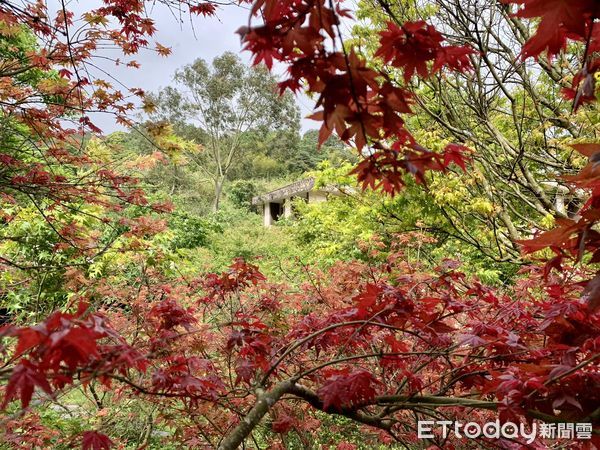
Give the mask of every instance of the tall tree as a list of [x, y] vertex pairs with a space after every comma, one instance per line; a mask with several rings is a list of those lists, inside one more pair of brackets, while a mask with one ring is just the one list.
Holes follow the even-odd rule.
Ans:
[[299, 130], [299, 113], [292, 97], [288, 95], [280, 96], [273, 76], [263, 67], [250, 68], [243, 64], [237, 56], [232, 53], [225, 53], [213, 60], [212, 65], [208, 65], [204, 60], [199, 59], [177, 71], [173, 79], [175, 85], [166, 88], [153, 97], [152, 101], [158, 108], [151, 118], [171, 121], [177, 125], [177, 129], [189, 139], [193, 139], [204, 146], [205, 151], [192, 155], [193, 159], [214, 185], [214, 196], [213, 209], [218, 210], [225, 181], [230, 170], [241, 152], [245, 149], [243, 137], [246, 132], [253, 130], [266, 131], [288, 129]]

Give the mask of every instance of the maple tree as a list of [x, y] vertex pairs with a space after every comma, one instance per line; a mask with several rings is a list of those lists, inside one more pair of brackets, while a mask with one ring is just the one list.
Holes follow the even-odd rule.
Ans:
[[[27, 259], [12, 259], [7, 255], [0, 255], [0, 260], [8, 269], [26, 273], [54, 265], [75, 267], [86, 264], [105, 253], [118, 235], [119, 218], [113, 215], [127, 205], [135, 205], [158, 211], [170, 210], [167, 204], [151, 204], [136, 184], [137, 180], [129, 174], [115, 170], [116, 162], [104, 160], [88, 151], [85, 144], [89, 136], [101, 132], [89, 116], [93, 113], [112, 114], [119, 123], [132, 125], [128, 115], [136, 107], [134, 99], [144, 97], [143, 91], [133, 88], [124, 92], [112, 82], [99, 76], [98, 58], [109, 58], [97, 54], [98, 47], [115, 48], [129, 58], [142, 48], [149, 48], [155, 30], [152, 19], [145, 14], [144, 2], [114, 1], [87, 11], [78, 19], [62, 2], [56, 12], [44, 2], [26, 2], [23, 7], [9, 3], [0, 6], [3, 58], [0, 72], [2, 87], [2, 143], [0, 182], [2, 189], [2, 221], [8, 231], [1, 240], [23, 243], [24, 235], [10, 236], [10, 226], [17, 227], [20, 218], [28, 213], [41, 217], [54, 245], [47, 260], [33, 263]], [[209, 3], [168, 2], [164, 5], [180, 8], [189, 7], [191, 12], [207, 14]], [[99, 240], [98, 231], [75, 220], [76, 214], [84, 214], [105, 228]], [[123, 60], [116, 58], [114, 64], [137, 67], [135, 60]], [[66, 253], [69, 264], [52, 264]], [[157, 43], [154, 51], [168, 55], [168, 50]]]
[[467, 245], [476, 248], [478, 255], [488, 254], [488, 264], [508, 266], [504, 262], [520, 262], [521, 254], [517, 240], [531, 237], [535, 229], [553, 228], [555, 217], [573, 216], [587, 198], [584, 190], [572, 189], [556, 174], [577, 173], [584, 159], [568, 145], [574, 142], [594, 141], [597, 120], [594, 108], [579, 108], [573, 113], [573, 100], [563, 97], [561, 90], [572, 87], [572, 75], [581, 69], [583, 45], [573, 44], [578, 51], [563, 53], [558, 57], [522, 58], [519, 54], [534, 28], [534, 24], [514, 14], [518, 8], [499, 2], [483, 2], [476, 0], [447, 0], [438, 2], [390, 2], [390, 13], [370, 2], [361, 3], [356, 14], [362, 19], [353, 31], [350, 43], [359, 48], [365, 58], [378, 68], [384, 64], [373, 56], [378, 48], [378, 39], [373, 30], [385, 30], [393, 16], [400, 21], [422, 18], [435, 25], [452, 44], [470, 43], [476, 52], [469, 57], [474, 70], [467, 72], [445, 71], [428, 78], [414, 77], [408, 82], [403, 82], [401, 73], [388, 65], [383, 66], [387, 72], [415, 94], [414, 114], [407, 119], [408, 126], [422, 144], [436, 150], [448, 142], [461, 142], [473, 150], [471, 167], [465, 174], [455, 170], [430, 176], [428, 185], [433, 195], [433, 203], [441, 209], [434, 220], [420, 220], [438, 239], [456, 242], [455, 247]]
[[[461, 273], [457, 262], [445, 259], [432, 272], [406, 262], [401, 243], [381, 264], [341, 263], [297, 289], [268, 282], [256, 266], [238, 259], [223, 273], [173, 280], [153, 269], [134, 282], [67, 271], [69, 302], [34, 325], [7, 324], [0, 331], [9, 343], [0, 375], [6, 378], [1, 408], [20, 402], [20, 412], [6, 420], [9, 442], [33, 445], [53, 437], [29, 412], [35, 402], [49, 401], [75, 385], [137, 399], [177, 413], [162, 415], [166, 423], [176, 423], [184, 446], [234, 449], [251, 439], [269, 414], [269, 430], [262, 430], [272, 448], [283, 448], [283, 436], [295, 433], [303, 444], [310, 441], [324, 414], [341, 416], [370, 430], [363, 435], [364, 443], [416, 443], [415, 420], [427, 418], [563, 422], [599, 422], [600, 324], [597, 263], [600, 180], [597, 144], [577, 144], [573, 147], [591, 160], [581, 172], [565, 180], [573, 186], [589, 191], [589, 199], [575, 218], [558, 220], [558, 227], [521, 244], [527, 253], [549, 249], [556, 255], [546, 263], [525, 266], [513, 287], [491, 288]], [[15, 64], [25, 70], [65, 66], [59, 76], [66, 81], [23, 84], [9, 72], [2, 78], [7, 85], [6, 120], [53, 163], [4, 154], [2, 191], [4, 202], [45, 201], [39, 212], [60, 240], [52, 249], [67, 254], [76, 267], [99, 251], [94, 237], [75, 225], [57, 227], [56, 219], [46, 214], [83, 202], [102, 206], [108, 222], [127, 204], [146, 206], [148, 201], [127, 176], [97, 168], [98, 163], [78, 152], [82, 131], [98, 132], [85, 111], [111, 108], [123, 121], [132, 105], [122, 105], [123, 94], [83, 90], [91, 82], [75, 72], [89, 61], [98, 40], [108, 39], [128, 54], [137, 51], [154, 31], [151, 20], [143, 16], [143, 2], [110, 1], [87, 15], [88, 39], [70, 41], [70, 15], [64, 9], [57, 20], [48, 24], [43, 2], [26, 8], [0, 6], [6, 28], [24, 22], [33, 33], [56, 44], [56, 50], [36, 50]], [[319, 0], [291, 1], [257, 0], [251, 12], [263, 22], [240, 29], [246, 48], [269, 67], [276, 61], [287, 65], [289, 77], [280, 88], [316, 93], [322, 143], [333, 132], [354, 144], [363, 158], [354, 171], [362, 185], [398, 195], [409, 175], [425, 185], [428, 171], [446, 171], [454, 165], [467, 172], [470, 151], [463, 143], [449, 144], [440, 153], [421, 147], [405, 125], [415, 97], [382, 70], [373, 68], [342, 41], [339, 23], [351, 15], [339, 2]], [[570, 92], [575, 108], [592, 99], [596, 38], [596, 1], [548, 2], [525, 0], [518, 16], [541, 17], [539, 28], [523, 47], [523, 56], [553, 58], [571, 39], [585, 44], [585, 60]], [[443, 35], [424, 22], [390, 23], [382, 34], [378, 57], [403, 73], [403, 78], [428, 77], [440, 71], [469, 71], [471, 48], [446, 44]], [[126, 250], [134, 250], [162, 226], [158, 218], [140, 216], [122, 219], [132, 240]], [[78, 438], [83, 448], [111, 448], [114, 441], [100, 429], [83, 431]], [[435, 448], [465, 448], [465, 441], [437, 436], [427, 442]], [[214, 14], [214, 3], [177, 3], [197, 14]], [[472, 443], [510, 448], [524, 445], [517, 439]], [[82, 182], [78, 167], [93, 168], [91, 181]], [[599, 444], [597, 433], [590, 440], [572, 444], [587, 449]], [[3, 257], [5, 267], [27, 272], [27, 267]], [[111, 308], [106, 300], [113, 296], [128, 308]], [[78, 111], [75, 129], [63, 123], [74, 116], [69, 111]], [[105, 28], [108, 16], [118, 24], [116, 29]], [[44, 97], [43, 108], [35, 107], [37, 95]], [[55, 165], [60, 176], [43, 164]], [[546, 449], [544, 441], [531, 446]]]

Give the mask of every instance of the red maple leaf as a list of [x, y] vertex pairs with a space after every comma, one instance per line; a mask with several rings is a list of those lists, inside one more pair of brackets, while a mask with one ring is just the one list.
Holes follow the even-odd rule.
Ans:
[[[465, 71], [471, 67], [468, 57], [474, 50], [463, 46], [443, 46], [444, 38], [433, 26], [423, 21], [405, 22], [401, 27], [391, 22], [387, 24], [387, 29], [381, 32], [380, 47], [375, 54], [391, 64], [404, 70], [404, 79], [407, 83], [415, 73], [424, 78], [428, 77], [446, 66], [454, 70]], [[433, 61], [431, 70], [428, 66]]]
[[443, 159], [443, 163], [444, 167], [448, 167], [450, 164], [454, 163], [460, 167], [466, 173], [466, 164], [469, 159], [467, 155], [472, 151], [467, 147], [462, 145], [456, 144], [449, 144], [444, 148]]
[[13, 370], [6, 389], [4, 399], [0, 409], [4, 409], [9, 402], [16, 398], [18, 391], [20, 394], [22, 408], [26, 408], [29, 404], [31, 400], [33, 392], [36, 386], [40, 388], [48, 394], [52, 394], [52, 390], [47, 380], [41, 371], [28, 360], [22, 360]]
[[583, 296], [586, 298], [588, 305], [589, 309], [593, 312], [600, 308], [600, 273], [587, 283]]
[[114, 444], [109, 437], [103, 434], [96, 431], [87, 431], [83, 432], [82, 445], [82, 450], [110, 450], [110, 448], [114, 446]]
[[352, 369], [346, 368], [344, 369], [327, 371], [325, 383], [317, 392], [323, 403], [323, 410], [335, 409], [339, 410], [343, 408], [368, 402], [374, 399], [377, 392], [376, 386], [380, 383], [373, 374], [363, 369]]
[[181, 326], [188, 331], [190, 331], [197, 320], [193, 315], [193, 308], [184, 308], [178, 304], [174, 299], [167, 299], [153, 306], [149, 313], [149, 317], [157, 320], [159, 329], [169, 330], [177, 326]]
[[363, 309], [369, 309], [373, 307], [376, 303], [383, 291], [383, 288], [377, 285], [368, 283], [365, 290], [353, 298], [356, 303], [358, 308]]
[[215, 14], [217, 8], [215, 4], [208, 2], [203, 2], [198, 4], [190, 7], [190, 11], [191, 13], [205, 16], [211, 16]]
[[549, 56], [555, 55], [565, 48], [567, 39], [584, 39], [590, 19], [595, 13], [597, 6], [595, 0], [521, 0], [509, 2], [523, 4], [523, 8], [518, 11], [516, 17], [533, 18], [540, 17], [541, 19], [537, 32], [527, 41], [523, 48], [522, 53], [524, 57], [532, 56], [536, 57], [546, 50]]
[[274, 433], [279, 433], [284, 434], [288, 432], [294, 428], [296, 424], [296, 419], [286, 414], [282, 414], [276, 419], [272, 421], [271, 427]]

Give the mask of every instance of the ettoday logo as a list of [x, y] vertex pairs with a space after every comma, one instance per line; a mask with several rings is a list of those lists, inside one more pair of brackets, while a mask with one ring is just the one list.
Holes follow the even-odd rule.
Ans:
[[488, 422], [482, 425], [475, 422], [447, 421], [418, 421], [417, 435], [419, 439], [435, 438], [434, 430], [441, 429], [441, 437], [445, 439], [452, 432], [456, 438], [473, 439], [483, 437], [491, 439], [498, 439], [502, 438], [511, 439], [525, 439], [527, 444], [533, 443], [537, 438], [550, 439], [591, 439], [592, 429], [592, 423], [544, 423], [538, 424], [534, 423], [529, 427], [522, 423], [507, 422], [502, 424], [497, 420], [493, 422]]

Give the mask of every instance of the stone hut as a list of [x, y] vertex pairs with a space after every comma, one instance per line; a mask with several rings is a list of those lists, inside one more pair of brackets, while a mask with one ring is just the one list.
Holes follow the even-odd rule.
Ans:
[[339, 195], [340, 192], [338, 188], [331, 186], [322, 187], [315, 189], [315, 178], [308, 178], [293, 183], [277, 189], [259, 196], [253, 197], [252, 204], [262, 209], [264, 226], [268, 227], [281, 218], [289, 218], [293, 216], [292, 203], [293, 199], [301, 199], [309, 203], [313, 203], [327, 201], [329, 195]]

